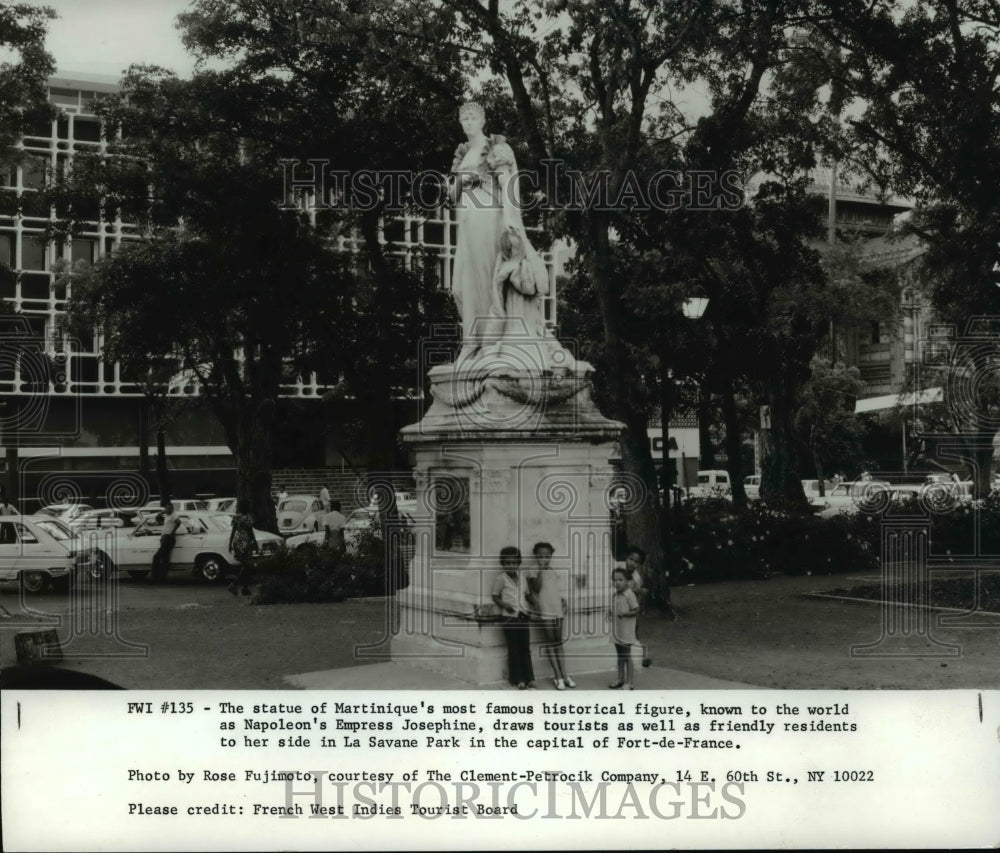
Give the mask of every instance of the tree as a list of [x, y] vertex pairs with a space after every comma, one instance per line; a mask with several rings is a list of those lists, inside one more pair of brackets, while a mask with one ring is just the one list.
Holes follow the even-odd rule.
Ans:
[[[359, 201], [357, 177], [364, 171], [413, 169], [429, 156], [438, 164], [445, 158], [434, 111], [416, 100], [406, 74], [385, 66], [389, 48], [375, 37], [357, 43], [349, 37], [366, 18], [353, 4], [327, 3], [321, 15], [312, 2], [288, 2], [279, 9], [244, 0], [203, 0], [180, 18], [186, 44], [200, 57], [236, 58], [226, 71], [202, 71], [186, 82], [154, 68], [135, 67], [125, 76], [122, 94], [98, 107], [113, 143], [110, 159], [77, 157], [71, 176], [52, 191], [64, 232], [94, 214], [94, 198], [101, 198], [104, 213], [136, 223], [147, 244], [102, 261], [90, 276], [75, 284], [71, 310], [79, 320], [132, 331], [111, 342], [110, 348], [144, 375], [151, 355], [174, 354], [179, 368], [193, 374], [221, 420], [237, 459], [239, 495], [252, 496], [259, 523], [273, 526], [273, 508], [269, 499], [271, 430], [281, 385], [315, 370], [360, 403], [376, 469], [398, 465], [398, 420], [393, 404], [400, 390], [416, 385], [416, 341], [433, 322], [448, 319], [449, 297], [441, 292], [433, 266], [417, 256], [402, 269], [391, 260], [380, 236], [383, 219], [409, 202], [406, 193], [382, 193], [376, 184]], [[288, 161], [324, 157], [327, 170], [349, 180], [316, 193], [312, 211], [305, 211], [288, 185]], [[373, 0], [365, 5], [386, 24], [399, 7]], [[337, 238], [361, 235], [359, 256], [337, 250]], [[154, 318], [168, 319], [166, 334], [147, 328]], [[135, 292], [159, 282], [162, 293]], [[448, 55], [441, 57], [442, 76], [448, 78]]]
[[[844, 123], [843, 145], [854, 150], [854, 158], [879, 184], [916, 201], [917, 209], [908, 226], [928, 244], [923, 261], [934, 307], [943, 321], [956, 324], [961, 337], [970, 317], [1000, 314], [997, 266], [1000, 256], [1000, 199], [995, 190], [1000, 182], [1000, 10], [991, 0], [933, 0], [915, 5], [891, 0], [813, 4], [813, 29], [832, 49], [825, 52], [829, 75], [845, 99], [858, 99], [855, 114]], [[977, 495], [989, 491], [993, 440], [1000, 423], [993, 414], [998, 401], [993, 391], [996, 354], [985, 340], [956, 351], [953, 379], [958, 386], [979, 387], [973, 406], [954, 400], [953, 413], [976, 448], [971, 457], [977, 468]]]
[[[292, 362], [308, 347], [301, 318], [314, 309], [323, 292], [335, 290], [338, 268], [309, 225], [272, 207], [247, 204], [242, 222], [234, 217], [225, 242], [210, 232], [161, 230], [98, 261], [92, 269], [72, 275], [71, 327], [102, 329], [106, 356], [121, 362], [128, 376], [164, 375], [164, 357], [172, 356], [174, 377], [185, 372], [199, 383], [224, 428], [237, 462], [237, 497], [251, 502], [256, 523], [275, 530], [274, 506], [271, 498], [270, 443], [275, 404]], [[249, 181], [238, 181], [246, 203]]]
[[854, 413], [854, 403], [865, 387], [857, 367], [849, 367], [840, 362], [832, 366], [822, 356], [815, 356], [810, 364], [811, 376], [801, 391], [796, 426], [811, 458], [822, 497], [824, 481], [830, 473], [841, 468], [853, 469], [861, 459], [860, 426]]
[[[677, 139], [691, 135], [692, 128], [671, 89], [683, 90], [696, 79], [711, 79], [708, 120], [699, 121], [699, 130], [714, 132], [702, 151], [743, 149], [752, 124], [747, 121], [759, 99], [764, 78], [786, 60], [792, 4], [761, 4], [753, 2], [623, 2], [552, 2], [543, 12], [530, 4], [485, 4], [472, 0], [443, 0], [443, 6], [460, 14], [461, 32], [480, 40], [491, 71], [504, 76], [514, 101], [519, 137], [527, 144], [533, 164], [559, 157], [569, 172], [561, 192], [575, 192], [575, 203], [565, 205], [557, 226], [579, 244], [582, 267], [591, 283], [602, 323], [602, 344], [595, 362], [606, 379], [610, 413], [625, 423], [623, 464], [656, 495], [657, 485], [646, 432], [650, 397], [642, 377], [647, 365], [635, 357], [635, 343], [641, 338], [632, 327], [627, 294], [635, 272], [630, 262], [636, 255], [626, 235], [643, 224], [643, 191], [654, 171], [672, 160], [681, 168], [695, 166], [694, 158], [678, 158]], [[633, 515], [636, 537], [657, 565], [664, 546], [664, 526], [654, 497], [644, 511]], [[672, 185], [678, 207], [693, 206], [695, 178]], [[708, 206], [719, 208], [721, 191], [717, 185]], [[725, 168], [726, 153], [710, 161]]]
[[[198, 0], [178, 18], [185, 44], [199, 59], [223, 60], [231, 66], [225, 78], [250, 93], [255, 87], [272, 109], [266, 112], [246, 108], [254, 117], [249, 123], [232, 114], [244, 134], [266, 141], [279, 156], [300, 161], [296, 176], [287, 164], [285, 175], [301, 180], [310, 158], [325, 160], [328, 197], [313, 199], [332, 206], [318, 211], [317, 223], [333, 235], [358, 236], [357, 283], [349, 303], [360, 321], [340, 339], [322, 331], [324, 322], [337, 327], [337, 318], [316, 317], [318, 359], [344, 372], [337, 399], [352, 396], [363, 420], [370, 467], [392, 470], [405, 462], [398, 445], [399, 417], [391, 403], [401, 390], [420, 386], [417, 342], [429, 325], [455, 318], [450, 299], [442, 290], [432, 264], [413, 253], [403, 270], [393, 256], [393, 233], [385, 222], [413, 204], [408, 178], [449, 163], [455, 145], [450, 129], [464, 88], [461, 55], [466, 48], [448, 38], [449, 16], [428, 16], [419, 4], [401, 4], [384, 0], [286, 0], [279, 4], [263, 4], [254, 0]], [[427, 181], [418, 187], [424, 216], [439, 187]], [[376, 174], [399, 177], [396, 185], [382, 183]]]
[[47, 78], [55, 72], [54, 58], [44, 49], [48, 22], [56, 17], [53, 9], [21, 3], [0, 6], [0, 52], [9, 57], [0, 62], [0, 169], [24, 156], [15, 146], [31, 128], [52, 118], [54, 111], [48, 100]]

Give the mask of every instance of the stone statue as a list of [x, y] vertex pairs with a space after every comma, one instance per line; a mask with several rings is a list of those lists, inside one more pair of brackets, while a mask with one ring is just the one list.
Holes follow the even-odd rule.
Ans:
[[459, 117], [468, 141], [458, 146], [451, 171], [450, 197], [455, 206], [458, 231], [452, 279], [452, 289], [463, 323], [463, 347], [460, 359], [500, 350], [505, 341], [544, 342], [544, 350], [562, 349], [545, 328], [542, 298], [549, 293], [549, 274], [544, 262], [531, 244], [522, 221], [514, 152], [502, 136], [484, 133], [485, 116], [481, 105], [469, 102], [461, 107]]

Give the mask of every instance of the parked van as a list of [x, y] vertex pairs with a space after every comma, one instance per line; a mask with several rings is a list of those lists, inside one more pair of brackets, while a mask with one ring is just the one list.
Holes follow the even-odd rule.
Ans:
[[761, 475], [751, 475], [744, 478], [744, 491], [748, 500], [752, 501], [760, 499], [760, 493]]
[[697, 479], [697, 485], [689, 488], [688, 497], [731, 497], [731, 486], [728, 472], [724, 470], [707, 470], [698, 472]]

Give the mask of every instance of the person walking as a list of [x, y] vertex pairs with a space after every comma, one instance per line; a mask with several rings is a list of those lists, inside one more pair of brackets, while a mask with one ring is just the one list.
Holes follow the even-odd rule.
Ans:
[[320, 491], [319, 496], [320, 501], [321, 501], [324, 513], [328, 513], [331, 508], [331, 500], [330, 493], [326, 485], [323, 485]]
[[233, 518], [231, 533], [228, 545], [229, 550], [239, 564], [240, 568], [238, 575], [228, 588], [232, 594], [236, 596], [238, 586], [244, 596], [250, 596], [250, 590], [248, 584], [254, 568], [254, 563], [257, 546], [252, 518], [249, 512], [249, 506], [245, 503], [241, 503], [239, 512]]
[[492, 596], [503, 617], [502, 626], [507, 646], [508, 660], [508, 680], [519, 690], [535, 688], [530, 649], [530, 623], [524, 586], [519, 569], [522, 561], [521, 552], [517, 547], [508, 546], [501, 549], [500, 556], [501, 573], [495, 581]]
[[161, 583], [165, 581], [169, 570], [171, 552], [176, 544], [176, 538], [181, 522], [180, 518], [175, 511], [174, 506], [170, 501], [164, 505], [165, 513], [162, 524], [160, 543], [160, 547], [154, 556], [150, 580], [154, 583]]
[[0, 516], [11, 516], [20, 515], [20, 512], [5, 496], [0, 504]]

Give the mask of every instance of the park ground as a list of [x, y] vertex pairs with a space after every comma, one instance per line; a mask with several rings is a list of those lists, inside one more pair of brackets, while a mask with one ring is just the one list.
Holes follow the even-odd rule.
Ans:
[[[881, 604], [813, 597], [808, 594], [880, 582], [878, 574], [772, 577], [767, 580], [730, 581], [674, 588], [673, 599], [679, 617], [675, 622], [657, 614], [644, 614], [639, 630], [657, 667], [765, 688], [792, 689], [1000, 689], [1000, 615], [976, 614], [963, 625], [939, 625], [940, 619], [955, 619], [958, 613], [908, 610], [886, 624]], [[371, 663], [354, 658], [357, 645], [380, 643], [391, 599], [351, 599], [338, 603], [258, 606], [230, 595], [223, 586], [210, 586], [185, 578], [173, 578], [163, 587], [123, 580], [118, 591], [118, 635], [123, 641], [148, 647], [144, 657], [93, 628], [74, 638], [65, 651], [86, 656], [62, 665], [97, 675], [123, 687], [137, 689], [288, 689], [287, 676]], [[69, 638], [69, 598], [62, 592], [22, 599], [12, 583], [0, 590], [4, 618], [0, 623], [0, 668], [15, 663], [14, 635], [46, 620], [44, 613], [61, 614], [60, 640]], [[110, 617], [90, 599], [90, 618]], [[385, 680], [374, 689], [392, 689], [390, 666]], [[24, 613], [25, 602], [36, 614]]]

